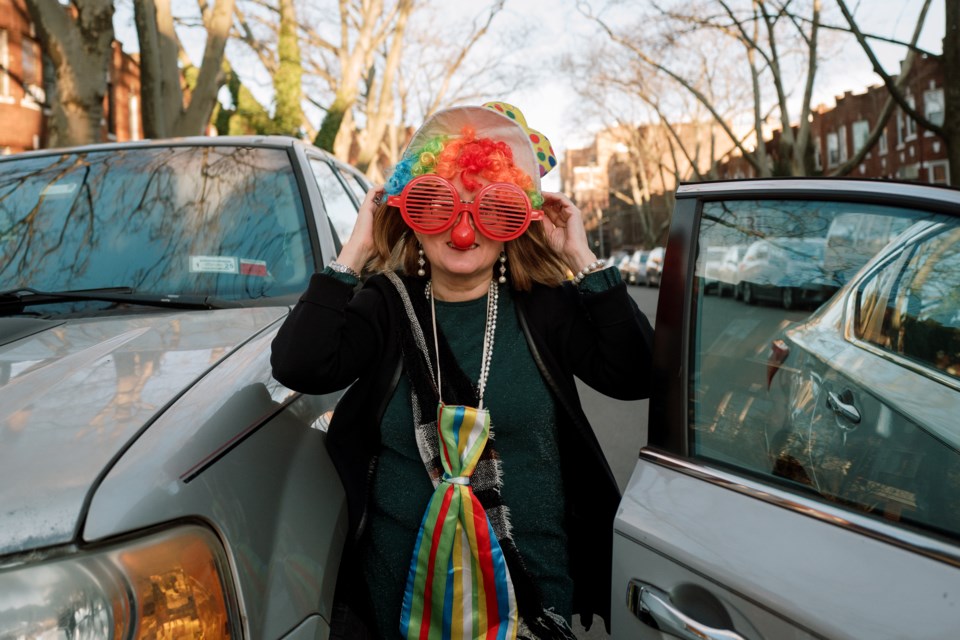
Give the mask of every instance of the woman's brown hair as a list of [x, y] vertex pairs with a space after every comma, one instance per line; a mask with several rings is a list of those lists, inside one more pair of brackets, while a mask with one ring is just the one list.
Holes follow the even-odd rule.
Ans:
[[[567, 278], [568, 269], [559, 255], [549, 243], [542, 223], [533, 222], [525, 233], [516, 239], [505, 243], [505, 251], [507, 258], [507, 274], [512, 287], [517, 290], [530, 291], [534, 282], [549, 286], [558, 286]], [[383, 203], [374, 211], [374, 241], [377, 253], [368, 267], [375, 271], [401, 271], [408, 274], [415, 274], [419, 267], [416, 237], [406, 224], [397, 208]], [[499, 263], [494, 264], [494, 275], [499, 277]], [[429, 264], [425, 268], [429, 272]]]

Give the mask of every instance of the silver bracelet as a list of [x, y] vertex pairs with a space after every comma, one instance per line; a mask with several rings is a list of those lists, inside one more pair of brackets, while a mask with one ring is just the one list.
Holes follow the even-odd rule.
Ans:
[[329, 268], [336, 272], [345, 274], [353, 276], [359, 280], [361, 277], [359, 273], [355, 270], [347, 265], [335, 261], [328, 264]]
[[582, 268], [574, 277], [572, 282], [576, 285], [579, 285], [585, 277], [587, 275], [601, 268], [605, 265], [605, 261], [603, 259], [599, 259]]

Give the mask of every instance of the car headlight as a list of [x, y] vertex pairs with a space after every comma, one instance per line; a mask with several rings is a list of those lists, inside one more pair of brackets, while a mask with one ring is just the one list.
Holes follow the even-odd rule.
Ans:
[[0, 569], [0, 640], [44, 638], [67, 638], [73, 640], [145, 638], [228, 638], [238, 636], [228, 585], [228, 565], [220, 543], [211, 532], [198, 526], [185, 526], [107, 548]]

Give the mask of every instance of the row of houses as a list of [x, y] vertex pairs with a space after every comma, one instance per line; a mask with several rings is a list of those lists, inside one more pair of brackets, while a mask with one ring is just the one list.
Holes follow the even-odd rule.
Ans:
[[[664, 242], [672, 204], [671, 195], [680, 180], [756, 178], [756, 169], [734, 146], [715, 123], [707, 121], [674, 125], [643, 125], [636, 128], [612, 127], [598, 133], [590, 147], [568, 150], [561, 163], [561, 188], [573, 197], [586, 213], [587, 225], [597, 245], [603, 244], [607, 249], [625, 246], [647, 247]], [[949, 166], [945, 141], [922, 127], [898, 106], [867, 154], [846, 175], [853, 177], [904, 180], [935, 184], [949, 184]], [[832, 175], [865, 145], [888, 99], [888, 91], [880, 84], [859, 93], [847, 92], [837, 98], [834, 106], [819, 105], [811, 115], [810, 175]], [[944, 123], [944, 76], [941, 58], [918, 55], [908, 73], [905, 90], [907, 103], [934, 124]], [[766, 142], [768, 167], [774, 175], [785, 173], [781, 159], [782, 131], [776, 130]]]
[[[24, 0], [0, 0], [0, 153], [7, 154], [47, 147], [47, 124], [49, 113], [47, 98], [52, 89], [53, 70], [48, 59], [42, 53], [42, 48], [26, 7]], [[114, 41], [108, 75], [108, 90], [105, 97], [101, 139], [122, 141], [142, 139], [138, 57], [123, 52], [119, 42]]]

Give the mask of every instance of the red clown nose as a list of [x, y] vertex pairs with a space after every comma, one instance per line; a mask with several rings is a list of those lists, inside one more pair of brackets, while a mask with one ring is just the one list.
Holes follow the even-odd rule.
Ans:
[[475, 241], [475, 234], [474, 230], [467, 220], [469, 213], [464, 213], [452, 230], [451, 238], [455, 247], [459, 249], [466, 249], [472, 246]]

